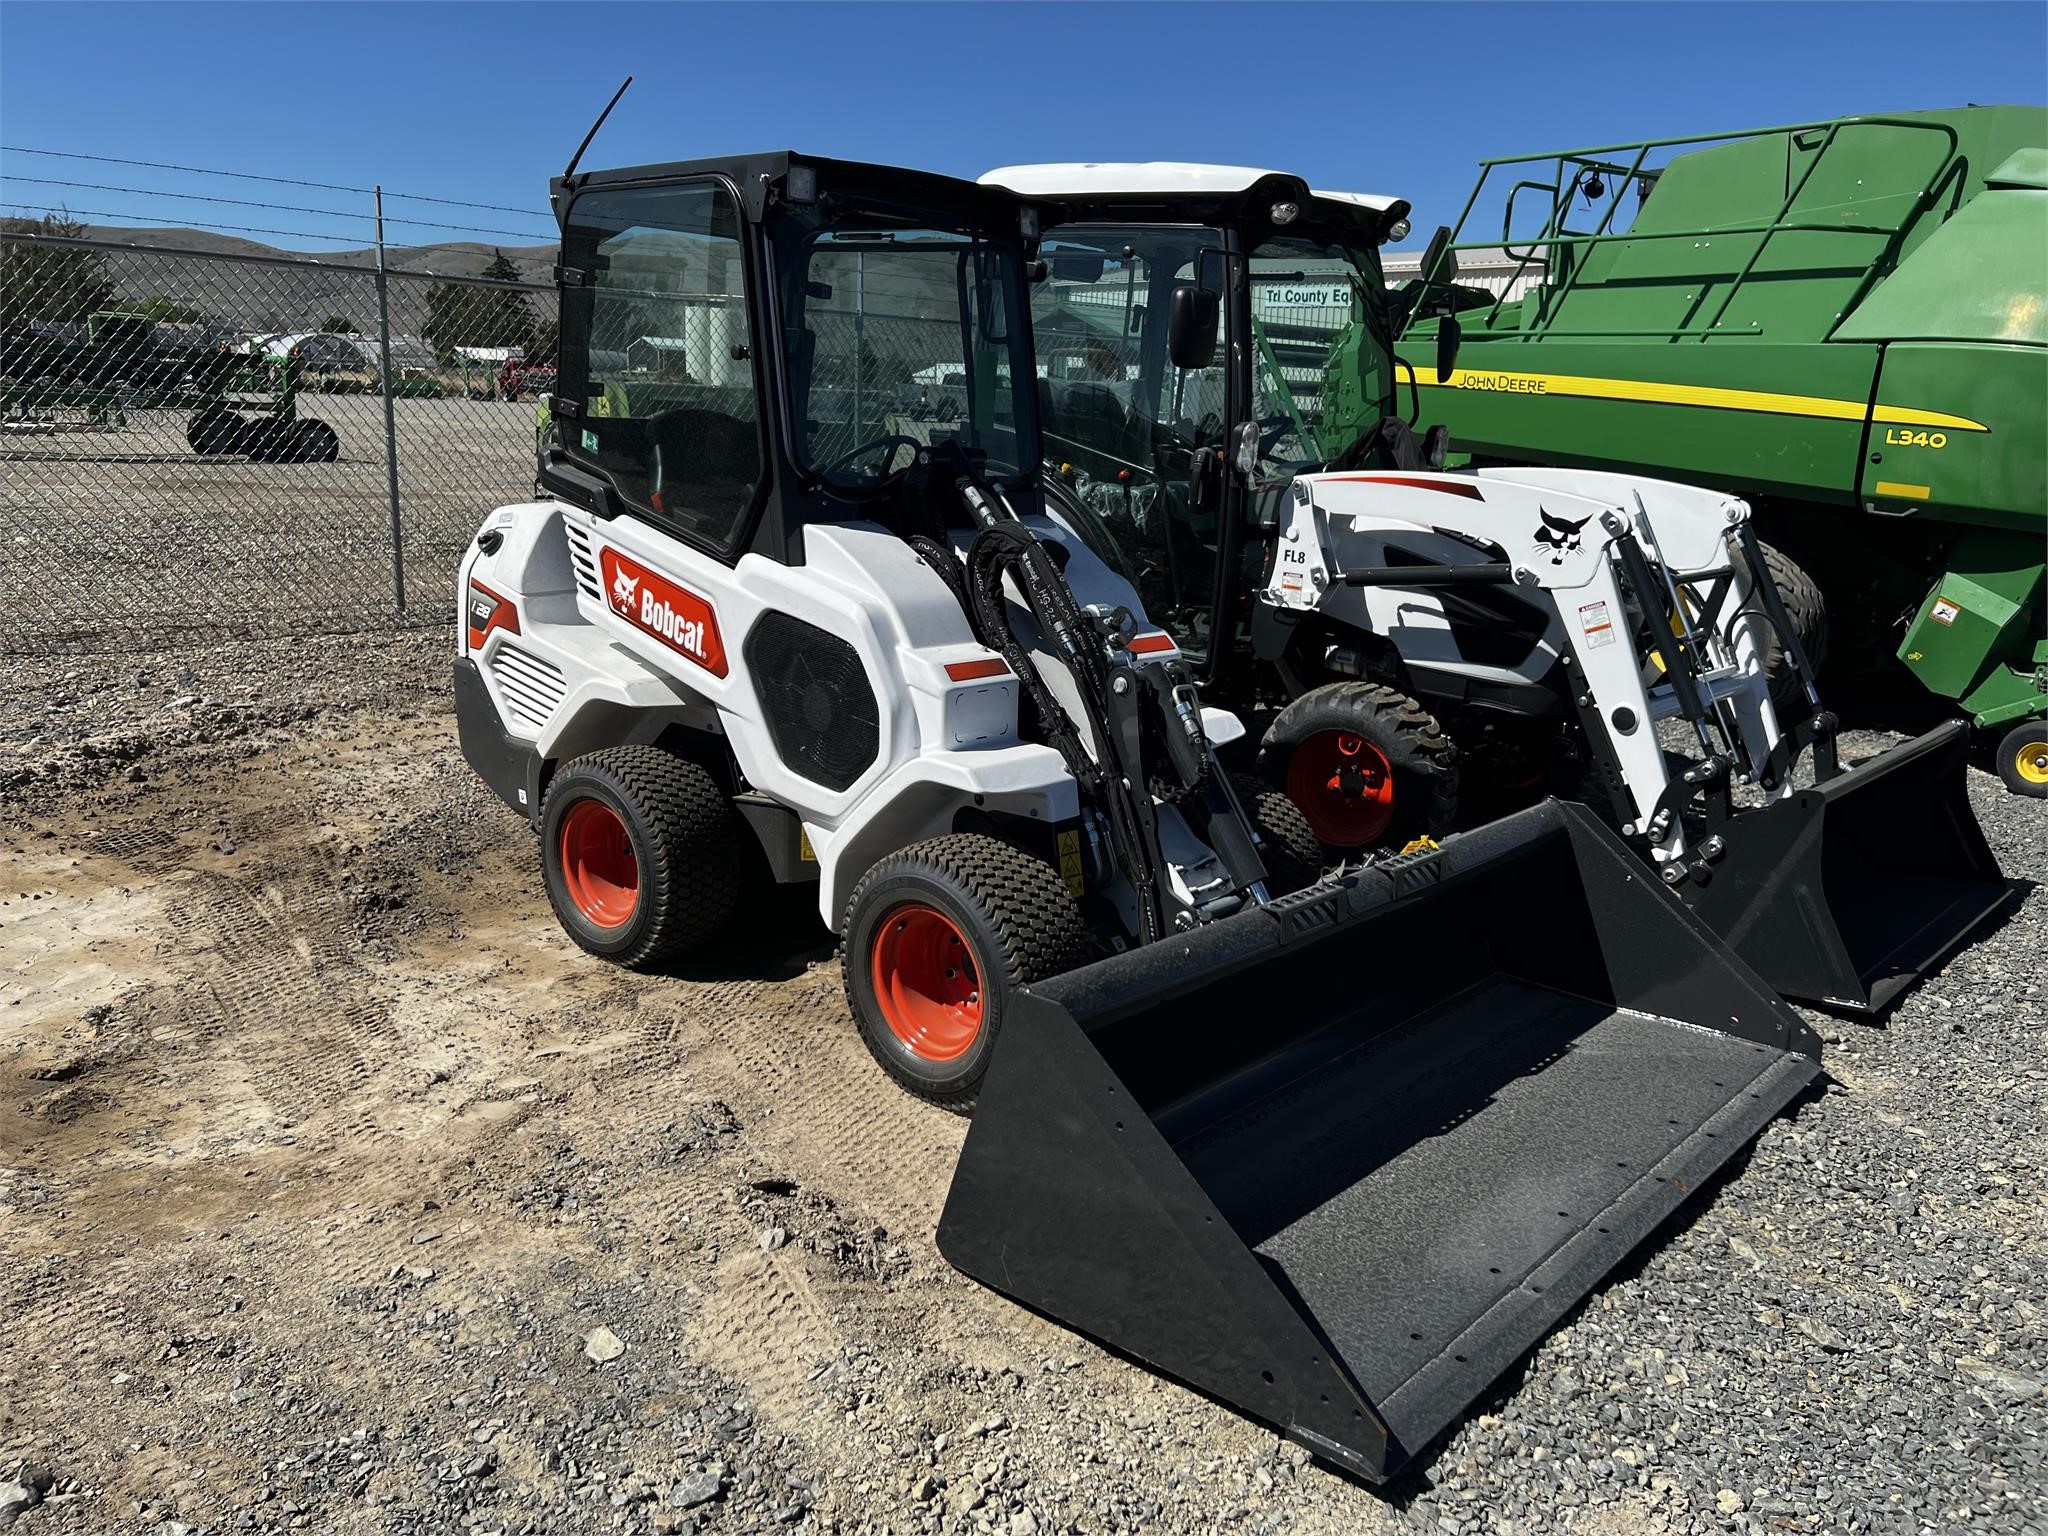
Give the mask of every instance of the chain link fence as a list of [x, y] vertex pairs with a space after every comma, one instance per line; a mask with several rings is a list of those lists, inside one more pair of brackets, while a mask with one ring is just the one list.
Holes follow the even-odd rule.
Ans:
[[538, 397], [552, 388], [557, 314], [553, 288], [511, 278], [444, 276], [402, 269], [406, 252], [392, 248], [387, 273], [358, 263], [145, 246], [11, 229], [0, 238], [0, 655], [125, 648], [189, 635], [272, 634], [451, 621], [458, 554], [488, 508], [532, 493]]

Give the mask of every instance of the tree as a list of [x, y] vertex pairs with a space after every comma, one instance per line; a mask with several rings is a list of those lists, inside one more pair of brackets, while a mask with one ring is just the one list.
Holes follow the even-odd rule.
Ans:
[[16, 218], [0, 219], [0, 331], [12, 331], [32, 321], [65, 322], [82, 320], [108, 304], [115, 289], [105, 272], [101, 253], [89, 247], [56, 245], [8, 239], [9, 235], [32, 235], [76, 239], [84, 235], [87, 227], [64, 214], [49, 214], [38, 220]]
[[559, 345], [559, 324], [557, 320], [549, 318], [537, 322], [533, 328], [532, 337], [525, 354], [527, 361], [549, 363], [554, 362]]
[[[496, 295], [501, 329], [514, 339], [494, 344], [499, 345], [530, 347], [535, 337], [535, 320], [527, 293], [519, 288], [501, 288], [494, 291]], [[496, 282], [517, 283], [522, 281], [516, 269], [500, 250], [494, 250], [493, 260], [486, 268], [484, 276]]]
[[427, 296], [428, 317], [421, 331], [433, 342], [438, 357], [445, 364], [451, 362], [458, 347], [527, 349], [535, 339], [536, 325], [526, 294], [522, 289], [496, 285], [520, 281], [516, 270], [502, 252], [497, 252], [483, 274], [491, 283], [440, 282], [430, 289]]
[[356, 327], [348, 317], [338, 314], [330, 314], [321, 323], [319, 328], [322, 333], [351, 335], [356, 333]]

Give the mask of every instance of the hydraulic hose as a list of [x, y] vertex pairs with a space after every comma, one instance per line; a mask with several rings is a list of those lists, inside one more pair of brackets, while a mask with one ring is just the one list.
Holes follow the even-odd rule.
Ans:
[[[1108, 655], [1044, 544], [1005, 506], [1000, 506], [969, 476], [958, 485], [963, 499], [982, 527], [967, 552], [967, 579], [971, 623], [984, 644], [1002, 655], [1030, 694], [1051, 744], [1060, 752], [1081, 787], [1106, 808], [1112, 836], [1137, 899], [1139, 940], [1147, 944], [1165, 935], [1155, 831], [1149, 821], [1149, 788], [1137, 763], [1126, 759], [1137, 743], [1123, 741], [1107, 703], [1111, 669]], [[1070, 672], [1102, 757], [1091, 758], [1070, 715], [1053, 696], [1010, 627], [1005, 579], [1014, 575], [1024, 603]], [[1141, 811], [1138, 796], [1148, 797]]]

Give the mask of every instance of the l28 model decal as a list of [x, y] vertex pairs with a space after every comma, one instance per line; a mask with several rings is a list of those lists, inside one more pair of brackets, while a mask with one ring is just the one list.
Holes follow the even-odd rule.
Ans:
[[600, 550], [600, 562], [607, 600], [611, 610], [718, 677], [726, 677], [728, 666], [715, 613], [709, 602], [607, 545]]

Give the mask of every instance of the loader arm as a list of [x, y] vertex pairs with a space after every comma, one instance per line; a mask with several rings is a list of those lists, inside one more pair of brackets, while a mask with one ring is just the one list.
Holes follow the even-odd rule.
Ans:
[[[1315, 612], [1387, 635], [1411, 661], [1458, 665], [1457, 634], [1442, 617], [1432, 590], [1469, 581], [1510, 587], [1548, 610], [1545, 640], [1521, 665], [1526, 683], [1560, 671], [1624, 830], [1644, 838], [1654, 861], [1683, 873], [1687, 844], [1684, 803], [1708, 795], [1718, 805], [1735, 775], [1771, 780], [1765, 793], [1781, 797], [1791, 791], [1784, 774], [1760, 770], [1775, 761], [1780, 732], [1770, 703], [1748, 570], [1731, 550], [1729, 534], [1748, 517], [1744, 503], [1717, 494], [1611, 477], [1503, 473], [1459, 474], [1323, 473], [1301, 477], [1264, 597], [1277, 607]], [[1673, 717], [1685, 719], [1701, 749], [1702, 761], [1675, 783], [1655, 727]], [[1682, 634], [1668, 633], [1649, 617], [1677, 616]], [[1395, 563], [1388, 551], [1412, 556], [1421, 548], [1425, 562]]]
[[[1821, 704], [1741, 501], [1691, 487], [1619, 474], [1516, 468], [1461, 474], [1324, 473], [1300, 477], [1263, 597], [1268, 604], [1383, 637], [1407, 668], [1432, 675], [1437, 691], [1467, 682], [1536, 684], [1548, 679], [1568, 700], [1618, 824], [1670, 887], [1782, 993], [1858, 1014], [1879, 1011], [2010, 904], [2010, 893], [1969, 810], [1962, 772], [1963, 728], [1945, 726], [1852, 768], [1837, 762], [1834, 719]], [[1544, 636], [1517, 665], [1466, 657], [1439, 592], [1469, 582], [1493, 583], [1544, 610]], [[1781, 730], [1762, 657], [1769, 631], [1781, 634], [1806, 712]], [[1682, 722], [1696, 756], [1668, 756], [1656, 730], [1664, 721]], [[1764, 803], [1739, 809], [1738, 788]]]

